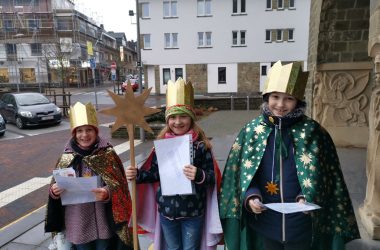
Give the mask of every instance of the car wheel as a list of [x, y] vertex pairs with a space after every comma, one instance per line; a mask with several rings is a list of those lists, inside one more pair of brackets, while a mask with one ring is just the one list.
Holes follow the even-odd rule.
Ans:
[[3, 133], [0, 133], [0, 137], [4, 136], [5, 132], [1, 132]]
[[16, 120], [16, 125], [19, 129], [23, 129], [24, 127], [24, 125], [20, 117], [17, 117]]

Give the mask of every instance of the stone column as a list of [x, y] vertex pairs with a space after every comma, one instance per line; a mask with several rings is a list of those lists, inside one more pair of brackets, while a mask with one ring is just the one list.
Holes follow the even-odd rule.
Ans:
[[369, 54], [373, 59], [375, 67], [374, 68], [375, 79], [370, 101], [369, 118], [369, 139], [367, 149], [367, 159], [366, 166], [367, 182], [366, 197], [363, 204], [359, 209], [359, 213], [364, 227], [373, 239], [380, 240], [380, 4], [376, 1], [371, 1], [371, 12], [369, 38]]

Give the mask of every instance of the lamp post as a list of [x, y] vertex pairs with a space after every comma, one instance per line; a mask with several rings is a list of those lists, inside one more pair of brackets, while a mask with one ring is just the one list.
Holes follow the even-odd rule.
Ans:
[[[140, 1], [136, 0], [136, 11], [134, 14], [133, 10], [130, 10], [129, 12], [129, 16], [134, 16], [136, 13], [137, 37], [136, 41], [137, 59], [137, 67], [139, 80], [138, 83], [138, 93], [142, 94], [142, 87], [143, 89], [142, 82], [142, 66], [141, 57], [140, 38], [140, 22], [139, 17], [140, 9], [139, 2]], [[145, 141], [145, 132], [143, 128], [140, 128], [140, 139], [142, 142]]]
[[17, 89], [17, 92], [20, 92], [20, 86], [19, 88], [20, 82], [20, 76], [17, 72], [19, 68], [18, 63], [17, 48], [17, 46], [14, 42], [13, 44], [13, 52], [15, 53], [14, 62], [15, 77]]
[[[97, 111], [98, 109], [97, 91], [96, 88], [96, 77], [95, 73], [96, 63], [96, 55], [95, 53], [91, 59], [90, 57], [90, 65], [92, 70], [92, 74], [94, 83], [93, 82], [94, 89], [95, 103], [95, 107]], [[97, 47], [98, 42], [102, 40], [103, 32], [102, 30], [100, 36], [98, 39], [97, 39], [93, 47], [94, 50], [94, 52]]]

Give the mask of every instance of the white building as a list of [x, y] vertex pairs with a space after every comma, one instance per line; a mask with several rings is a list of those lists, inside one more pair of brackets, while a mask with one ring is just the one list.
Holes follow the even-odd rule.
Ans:
[[310, 0], [162, 0], [140, 0], [140, 20], [141, 56], [145, 71], [145, 80], [152, 89], [152, 93], [165, 93], [167, 79], [174, 80], [180, 76], [187, 80], [192, 81], [196, 93], [208, 94], [237, 93], [235, 94], [260, 92], [267, 71], [276, 60], [289, 61], [303, 61], [306, 70], [309, 26]]

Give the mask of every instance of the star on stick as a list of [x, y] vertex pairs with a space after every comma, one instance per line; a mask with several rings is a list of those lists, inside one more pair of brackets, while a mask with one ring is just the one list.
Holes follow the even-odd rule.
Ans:
[[99, 112], [109, 115], [115, 116], [116, 120], [113, 126], [111, 131], [113, 132], [124, 125], [133, 124], [138, 125], [143, 128], [148, 132], [152, 132], [152, 130], [149, 126], [144, 117], [161, 111], [162, 110], [144, 106], [145, 101], [149, 96], [151, 88], [144, 90], [141, 95], [135, 96], [131, 85], [128, 81], [125, 93], [125, 96], [121, 97], [112, 92], [107, 90], [110, 96], [113, 100], [116, 106], [112, 108], [100, 110]]
[[[152, 131], [148, 124], [145, 120], [145, 116], [159, 112], [161, 110], [153, 108], [145, 107], [144, 104], [150, 93], [151, 88], [143, 91], [141, 95], [135, 96], [130, 82], [128, 82], [125, 93], [124, 97], [120, 97], [112, 92], [108, 91], [109, 94], [113, 100], [115, 102], [116, 106], [112, 108], [101, 110], [100, 112], [105, 114], [115, 116], [116, 120], [113, 126], [111, 131], [114, 132], [123, 125], [127, 125], [127, 129], [129, 137], [130, 147], [130, 164], [135, 167], [134, 142], [134, 124], [138, 125], [151, 133]], [[133, 242], [133, 249], [138, 250], [137, 222], [136, 207], [136, 181], [132, 179], [132, 191], [131, 195], [132, 201]]]

